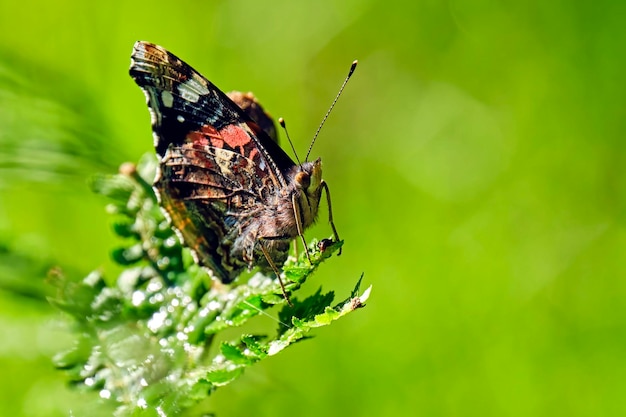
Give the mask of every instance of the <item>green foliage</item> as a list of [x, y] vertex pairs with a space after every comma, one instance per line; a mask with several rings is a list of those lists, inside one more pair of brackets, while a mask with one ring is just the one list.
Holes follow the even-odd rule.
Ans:
[[[73, 319], [77, 339], [72, 349], [56, 356], [55, 363], [58, 368], [66, 370], [72, 382], [88, 389], [97, 390], [103, 399], [110, 399], [118, 404], [117, 415], [153, 415], [157, 409], [160, 415], [175, 415], [211, 394], [216, 388], [231, 383], [248, 367], [302, 339], [314, 328], [326, 325], [362, 306], [369, 293], [358, 296], [360, 280], [349, 298], [333, 307], [334, 294], [318, 292], [301, 301], [292, 297], [293, 306], [285, 306], [279, 314], [279, 327], [274, 335], [257, 335], [243, 334], [234, 340], [220, 342], [216, 353], [214, 347], [221, 331], [240, 326], [273, 306], [285, 304], [278, 281], [256, 272], [246, 283], [230, 286], [213, 284], [207, 274], [190, 260], [159, 208], [154, 193], [145, 178], [153, 178], [155, 165], [152, 159], [146, 158], [138, 166], [124, 165], [118, 175], [96, 177], [92, 182], [92, 189], [110, 200], [108, 210], [117, 216], [113, 229], [127, 244], [114, 250], [112, 256], [124, 269], [116, 280], [108, 282], [99, 270], [76, 282], [58, 273], [51, 278], [58, 292], [49, 301]], [[298, 258], [290, 258], [283, 267], [287, 294], [293, 294], [319, 266], [343, 245], [341, 241], [322, 248], [314, 241], [310, 243], [311, 265], [303, 251]]]
[[[340, 299], [351, 290], [355, 265], [365, 269], [376, 290], [376, 300], [365, 312], [314, 332], [319, 336], [245, 371], [243, 378], [210, 396], [210, 405], [222, 417], [416, 416], [461, 417], [626, 416], [626, 262], [626, 155], [625, 2], [612, 0], [586, 1], [329, 1], [126, 1], [96, 2], [0, 1], [0, 335], [0, 416], [25, 417], [111, 416], [110, 406], [92, 404], [96, 393], [65, 389], [65, 373], [53, 370], [48, 358], [69, 344], [67, 332], [57, 330], [58, 311], [45, 302], [44, 274], [57, 264], [68, 277], [81, 277], [100, 267], [110, 286], [121, 270], [106, 254], [121, 241], [110, 232], [101, 196], [90, 193], [84, 179], [96, 172], [112, 172], [122, 163], [152, 149], [149, 117], [143, 95], [127, 74], [132, 43], [140, 39], [153, 41], [175, 52], [223, 90], [253, 91], [270, 114], [286, 118], [296, 150], [302, 158], [352, 59], [359, 58], [359, 67], [316, 142], [311, 158], [322, 157], [339, 234], [347, 243], [341, 256], [323, 265], [297, 295], [314, 293], [321, 282]], [[221, 332], [212, 343], [212, 353], [242, 330], [254, 335], [274, 325], [268, 318], [256, 317], [241, 327]], [[323, 213], [309, 235], [323, 237], [330, 234]], [[132, 224], [119, 215], [115, 220], [130, 234]], [[199, 295], [205, 280], [197, 280]]]

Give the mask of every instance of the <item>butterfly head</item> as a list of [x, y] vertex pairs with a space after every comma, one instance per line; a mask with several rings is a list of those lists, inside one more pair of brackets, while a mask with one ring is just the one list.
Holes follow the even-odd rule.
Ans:
[[298, 166], [298, 170], [294, 177], [294, 181], [297, 189], [304, 191], [308, 195], [313, 195], [319, 192], [320, 185], [322, 180], [322, 175], [321, 158], [319, 158], [313, 162], [305, 162]]

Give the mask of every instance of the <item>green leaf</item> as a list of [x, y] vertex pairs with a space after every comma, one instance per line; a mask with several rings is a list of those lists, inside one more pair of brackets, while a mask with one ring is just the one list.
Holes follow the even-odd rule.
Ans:
[[253, 362], [248, 358], [247, 358], [239, 348], [228, 342], [223, 342], [220, 349], [225, 359], [232, 362], [236, 364], [250, 364]]
[[226, 385], [234, 380], [238, 377], [243, 373], [243, 368], [238, 367], [230, 369], [220, 369], [208, 372], [205, 379], [213, 385], [217, 386], [221, 386]]
[[262, 358], [266, 356], [267, 352], [263, 345], [260, 343], [260, 339], [262, 339], [265, 337], [259, 336], [244, 335], [241, 339], [251, 353], [258, 358]]

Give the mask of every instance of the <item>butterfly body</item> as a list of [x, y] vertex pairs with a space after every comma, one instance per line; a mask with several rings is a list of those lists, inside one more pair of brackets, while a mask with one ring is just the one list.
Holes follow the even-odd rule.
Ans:
[[214, 277], [225, 283], [233, 281], [243, 270], [258, 266], [263, 270], [277, 271], [275, 264], [281, 265], [287, 258], [290, 242], [299, 235], [304, 242], [303, 231], [316, 221], [322, 191], [329, 189], [321, 177], [321, 160], [297, 164], [277, 145], [274, 123], [250, 94], [233, 93], [230, 98], [180, 59], [159, 46], [145, 42], [137, 42], [133, 50], [130, 75], [145, 93], [152, 118], [152, 129], [160, 166], [154, 185], [159, 201], [182, 240], [192, 251], [196, 261], [209, 269]]

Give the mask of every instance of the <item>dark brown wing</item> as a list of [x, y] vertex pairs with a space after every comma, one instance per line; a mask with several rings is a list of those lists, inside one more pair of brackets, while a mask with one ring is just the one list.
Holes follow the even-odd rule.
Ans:
[[211, 269], [217, 278], [224, 282], [231, 282], [246, 265], [242, 259], [231, 259], [229, 254], [233, 236], [238, 233], [242, 221], [274, 194], [286, 187], [285, 173], [295, 165], [286, 153], [249, 117], [219, 89], [184, 62], [161, 47], [147, 42], [137, 42], [132, 53], [130, 74], [146, 95], [152, 118], [152, 126], [156, 150], [159, 157], [161, 170], [154, 184], [162, 205], [187, 246], [192, 250], [198, 263]]

